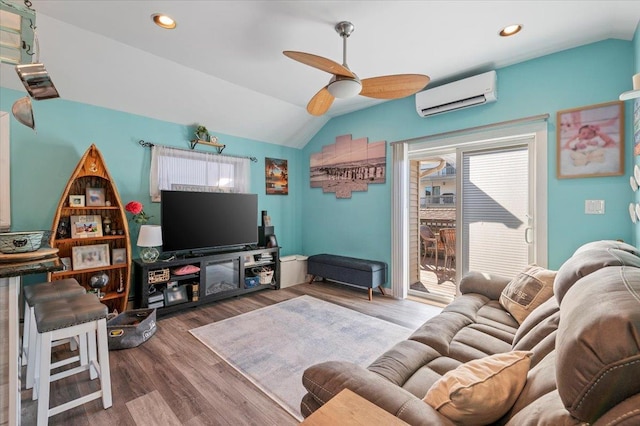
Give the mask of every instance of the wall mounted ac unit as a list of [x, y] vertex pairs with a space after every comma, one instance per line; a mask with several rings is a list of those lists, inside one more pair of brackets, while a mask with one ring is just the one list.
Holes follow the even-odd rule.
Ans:
[[497, 75], [495, 71], [491, 71], [486, 73], [481, 74], [447, 84], [420, 92], [415, 95], [417, 113], [422, 117], [425, 117], [446, 112], [497, 101]]

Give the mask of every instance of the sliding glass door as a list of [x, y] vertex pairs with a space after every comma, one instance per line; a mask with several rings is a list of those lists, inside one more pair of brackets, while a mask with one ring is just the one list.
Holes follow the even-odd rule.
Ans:
[[[393, 173], [394, 179], [392, 217], [392, 279], [394, 296], [402, 298], [419, 290], [423, 293], [430, 293], [420, 287], [421, 279], [432, 270], [435, 285], [442, 287], [443, 277], [458, 284], [461, 277], [472, 269], [511, 277], [529, 263], [547, 266], [547, 130], [546, 115], [526, 120], [520, 125], [488, 126], [477, 132], [470, 130], [393, 143]], [[438, 206], [430, 206], [434, 201], [435, 185], [449, 184], [438, 174], [428, 186], [423, 180], [425, 162], [434, 164], [434, 159], [439, 159], [455, 173], [455, 190], [440, 191]], [[445, 226], [434, 222], [437, 218], [429, 216], [429, 207], [439, 207], [438, 214], [448, 204], [455, 208], [455, 220]], [[418, 231], [427, 224], [442, 243], [436, 255], [433, 237], [422, 239]], [[455, 246], [443, 255], [445, 236], [449, 243], [453, 238]], [[446, 191], [446, 203], [442, 202]]]
[[529, 149], [532, 138], [522, 141], [516, 140], [509, 142], [506, 146], [480, 150], [460, 149], [458, 154], [461, 159], [461, 194], [460, 201], [461, 225], [458, 230], [460, 245], [458, 264], [463, 274], [471, 270], [487, 272], [508, 276], [513, 276], [526, 265], [534, 261], [534, 241], [529, 234], [533, 223], [534, 213], [531, 209], [530, 195], [534, 173], [530, 170]]

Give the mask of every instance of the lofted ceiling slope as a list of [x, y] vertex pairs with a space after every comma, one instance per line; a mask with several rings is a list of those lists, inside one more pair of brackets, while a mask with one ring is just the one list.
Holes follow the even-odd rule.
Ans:
[[[368, 107], [382, 101], [359, 96], [349, 99], [338, 99], [324, 117], [313, 117], [306, 113], [306, 104], [317, 91], [328, 83], [330, 75], [287, 58], [281, 53], [285, 50], [304, 51], [342, 62], [342, 41], [334, 30], [336, 22], [349, 19], [356, 28], [348, 41], [348, 66], [361, 78], [404, 73], [429, 74], [433, 86], [472, 74], [502, 67], [566, 49], [610, 38], [631, 40], [640, 19], [640, 4], [636, 1], [251, 1], [195, 1], [31, 0], [37, 15], [37, 26], [41, 52], [40, 57], [63, 98], [186, 125], [205, 124], [211, 131], [292, 147], [303, 147], [331, 117]], [[24, 90], [11, 65], [1, 64], [0, 86]], [[167, 13], [177, 21], [177, 29], [164, 30], [152, 24], [151, 17], [155, 13]], [[502, 27], [514, 23], [524, 24], [523, 32], [511, 38], [500, 38], [497, 34]]]

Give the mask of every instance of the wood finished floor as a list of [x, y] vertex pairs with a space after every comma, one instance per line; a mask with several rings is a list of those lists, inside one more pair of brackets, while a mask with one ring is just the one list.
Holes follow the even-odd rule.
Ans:
[[[193, 337], [187, 330], [306, 294], [379, 318], [411, 328], [417, 328], [428, 316], [428, 305], [412, 300], [397, 300], [374, 291], [374, 301], [368, 302], [366, 291], [329, 282], [309, 284], [302, 284], [277, 291], [267, 290], [214, 303], [158, 320], [158, 331], [150, 340], [137, 348], [110, 352], [113, 405], [110, 409], [104, 410], [99, 399], [50, 418], [50, 425], [124, 426], [129, 425], [296, 425], [298, 422], [239, 373]], [[87, 381], [88, 372], [52, 383], [52, 404], [57, 404], [78, 396], [78, 391], [87, 393], [97, 389], [96, 383]], [[22, 390], [22, 425], [35, 425], [36, 402], [31, 401], [31, 391]]]

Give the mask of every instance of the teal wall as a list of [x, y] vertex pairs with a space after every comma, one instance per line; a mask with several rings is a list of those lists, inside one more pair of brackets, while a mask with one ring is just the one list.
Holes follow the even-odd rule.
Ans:
[[[548, 127], [548, 232], [549, 267], [557, 268], [584, 242], [599, 239], [620, 238], [631, 242], [632, 229], [627, 210], [632, 197], [628, 172], [632, 169], [631, 142], [627, 137], [625, 176], [616, 177], [557, 180], [556, 175], [556, 111], [617, 100], [620, 93], [627, 90], [634, 65], [632, 43], [619, 40], [608, 40], [561, 52], [497, 70], [499, 102], [423, 119], [416, 114], [414, 96], [379, 105], [330, 120], [302, 151], [303, 170], [308, 168], [310, 154], [320, 151], [323, 145], [332, 144], [337, 136], [351, 134], [353, 138], [368, 137], [370, 142], [382, 140], [390, 142], [547, 113], [550, 117]], [[391, 146], [387, 145], [388, 176], [386, 184], [370, 185], [367, 192], [354, 192], [351, 199], [336, 199], [334, 194], [324, 194], [320, 188], [310, 188], [308, 172], [303, 176], [302, 203], [302, 248], [306, 255], [325, 252], [382, 260], [391, 263]], [[585, 199], [604, 199], [606, 204], [606, 215], [584, 215]], [[627, 124], [631, 116], [627, 110]]]
[[[149, 223], [160, 224], [160, 203], [151, 203], [149, 193], [150, 150], [140, 146], [137, 141], [142, 140], [164, 145], [187, 148], [193, 132], [190, 127], [60, 99], [33, 102], [33, 106], [37, 133], [19, 123], [11, 115], [11, 174], [12, 230], [50, 229], [61, 194], [79, 160], [91, 143], [95, 143], [103, 156], [124, 203], [133, 200], [142, 202], [147, 213], [154, 216]], [[258, 163], [251, 163], [251, 192], [258, 194], [258, 209], [269, 211], [284, 255], [298, 253], [301, 249], [301, 215], [300, 211], [301, 185], [298, 179], [290, 179], [290, 195], [265, 195], [264, 157], [287, 159], [291, 177], [302, 174], [301, 150], [217, 133], [214, 128], [213, 132], [226, 146], [224, 154], [255, 156]], [[0, 110], [10, 111], [14, 101], [26, 94], [0, 87]], [[196, 150], [211, 151], [211, 147], [197, 147]], [[132, 232], [132, 246], [137, 237]]]
[[[633, 50], [635, 62], [633, 73], [634, 75], [640, 72], [640, 23], [636, 29], [633, 41]], [[634, 225], [634, 244], [637, 246], [640, 239], [640, 222]], [[628, 127], [628, 143], [633, 144], [634, 133], [632, 119], [630, 119]], [[632, 111], [634, 107], [634, 103], [640, 103], [640, 98], [637, 99], [625, 101], [626, 107], [629, 111]], [[636, 203], [640, 202], [640, 190], [635, 195], [634, 199]], [[631, 90], [632, 86], [632, 81], [630, 77], [628, 80], [628, 86], [625, 90]], [[640, 164], [640, 161], [636, 158], [634, 158], [634, 164]], [[632, 112], [628, 115], [632, 118]]]
[[[375, 259], [391, 262], [391, 142], [541, 114], [549, 113], [549, 174], [548, 178], [549, 266], [556, 269], [582, 243], [596, 239], [619, 238], [629, 241], [638, 240], [639, 230], [631, 226], [627, 209], [633, 197], [629, 184], [629, 176], [633, 166], [631, 126], [631, 104], [626, 102], [627, 140], [624, 176], [616, 177], [559, 180], [555, 178], [556, 111], [611, 101], [630, 88], [630, 76], [640, 71], [640, 42], [637, 30], [633, 42], [609, 40], [565, 51], [497, 70], [499, 99], [497, 103], [427, 118], [420, 118], [415, 111], [414, 96], [385, 103], [367, 109], [331, 119], [302, 150], [220, 134], [211, 129], [227, 147], [224, 153], [256, 156], [260, 161], [251, 165], [251, 191], [259, 194], [259, 209], [269, 211], [284, 255], [299, 253], [308, 255], [323, 252]], [[92, 142], [101, 150], [124, 202], [138, 199], [153, 216], [152, 223], [159, 223], [159, 205], [150, 202], [148, 187], [150, 151], [137, 145], [139, 139], [169, 146], [186, 147], [191, 136], [189, 127], [61, 99], [33, 102], [37, 133], [11, 119], [12, 230], [49, 229], [61, 193], [78, 160]], [[388, 177], [385, 184], [370, 184], [367, 192], [354, 192], [351, 199], [340, 199], [309, 186], [309, 156], [345, 133], [356, 138], [367, 137], [370, 142], [387, 140]], [[289, 159], [290, 192], [288, 196], [266, 196], [264, 186], [264, 157]], [[603, 199], [606, 203], [606, 215], [584, 215], [584, 199]], [[15, 99], [24, 96], [23, 92], [0, 88], [0, 110], [9, 111]]]

